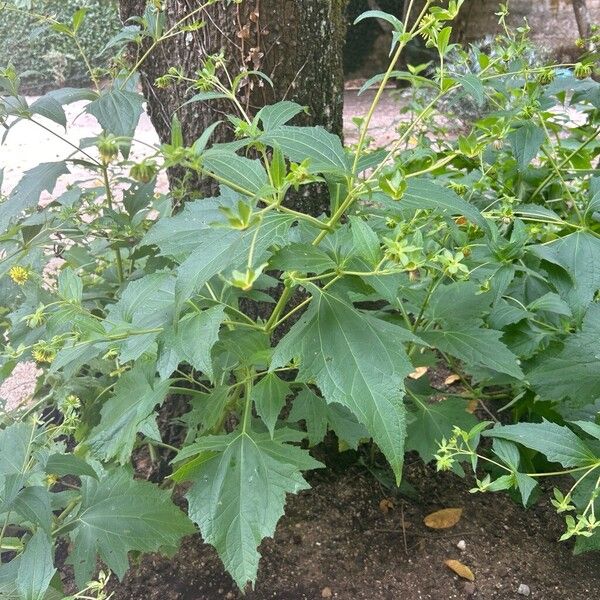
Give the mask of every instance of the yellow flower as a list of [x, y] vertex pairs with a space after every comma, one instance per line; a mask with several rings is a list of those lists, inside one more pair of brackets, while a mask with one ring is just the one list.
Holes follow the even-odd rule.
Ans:
[[14, 283], [18, 285], [24, 285], [29, 278], [29, 270], [26, 268], [18, 265], [14, 265], [9, 271], [9, 275]]

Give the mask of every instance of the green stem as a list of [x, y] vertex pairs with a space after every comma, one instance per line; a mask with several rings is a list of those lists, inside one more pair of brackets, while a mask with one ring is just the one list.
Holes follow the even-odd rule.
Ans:
[[146, 442], [148, 444], [149, 448], [152, 447], [159, 447], [167, 449], [173, 452], [178, 453], [180, 452], [180, 449], [176, 447], [163, 442], [160, 442], [156, 440], [151, 439], [147, 439]]
[[[363, 150], [368, 133], [369, 127], [384, 91], [386, 86], [407, 42], [400, 42], [378, 88], [367, 114], [361, 126], [361, 131], [358, 142], [352, 168], [352, 174], [349, 187], [352, 187], [356, 174], [359, 160]], [[414, 2], [411, 0], [411, 4]]]
[[[560, 171], [570, 162], [573, 157], [593, 141], [600, 135], [600, 128], [598, 128], [592, 135], [560, 162], [557, 166]], [[531, 201], [554, 179], [554, 173], [551, 173], [542, 181], [531, 195], [529, 200]]]
[[293, 292], [294, 287], [285, 287], [274, 308], [267, 322], [264, 327], [265, 332], [271, 332], [274, 328], [274, 326], [290, 298]]
[[[549, 161], [556, 176], [560, 181], [576, 213], [580, 223], [583, 222], [581, 213], [580, 212], [576, 201], [568, 187], [563, 176], [560, 168], [555, 161], [550, 151], [542, 146], [542, 151]], [[552, 142], [549, 131], [543, 118], [540, 121], [545, 134], [546, 138], [552, 148]]]
[[245, 403], [243, 416], [242, 421], [242, 433], [245, 434], [249, 429], [250, 420], [252, 411], [252, 406], [251, 393], [253, 384], [253, 380], [250, 375], [246, 380], [244, 388], [245, 390]]
[[327, 223], [320, 220], [310, 215], [296, 211], [290, 208], [284, 206], [278, 205], [278, 210], [285, 213], [293, 215], [297, 218], [305, 221], [311, 224], [320, 229], [327, 231], [331, 231], [331, 229]]
[[65, 530], [72, 526], [72, 522], [64, 523], [64, 521], [73, 511], [80, 503], [82, 498], [81, 497], [77, 497], [69, 503], [61, 513], [56, 519], [56, 524], [58, 525], [52, 532], [52, 536], [55, 537], [59, 536]]
[[98, 82], [88, 58], [75, 32], [70, 36], [75, 43], [85, 65], [90, 77], [90, 79], [97, 91], [99, 90], [98, 86]]
[[[303, 308], [307, 305], [312, 301], [313, 297], [311, 296], [299, 304], [291, 310], [285, 315], [281, 318], [275, 323], [273, 325], [271, 329], [274, 329], [280, 325], [294, 314]], [[325, 291], [341, 278], [341, 275], [337, 275], [337, 276], [330, 280], [327, 284], [323, 286], [322, 291]]]
[[[408, 42], [403, 40], [399, 44], [385, 73], [361, 127], [361, 131], [355, 154], [352, 169], [352, 173], [349, 182], [349, 192], [346, 198], [334, 213], [327, 223], [328, 227], [332, 229], [360, 194], [356, 193], [365, 185], [353, 189], [354, 182], [356, 178], [359, 161], [363, 151], [368, 133], [369, 127], [384, 91], [394, 69], [407, 43]], [[412, 39], [417, 29], [423, 13], [424, 15], [432, 0], [428, 0], [410, 32]], [[315, 246], [319, 245], [329, 231], [323, 229], [312, 243]], [[390, 153], [375, 171], [377, 173], [390, 156]], [[413, 0], [410, 1], [412, 6]]]
[[20, 418], [22, 422], [34, 412], [42, 405], [49, 401], [52, 397], [52, 393], [49, 393], [42, 398], [34, 404], [29, 408], [27, 410]]
[[81, 497], [77, 497], [69, 503], [56, 519], [57, 523], [62, 523], [65, 519], [74, 509], [81, 501]]
[[[2, 529], [0, 531], [0, 549], [8, 526], [10, 517], [11, 511], [9, 510], [6, 515], [3, 525]], [[0, 550], [0, 565], [2, 562], [2, 554]]]
[[[107, 166], [103, 164], [101, 168], [103, 176], [103, 180], [106, 193], [107, 202], [110, 209], [114, 211], [113, 202], [113, 198], [109, 179], [108, 170]], [[124, 273], [123, 262], [120, 250], [117, 246], [115, 249], [116, 264], [118, 277], [120, 283], [123, 283], [125, 278]]]
[[247, 268], [249, 271], [252, 267], [253, 262], [256, 243], [257, 238], [260, 230], [260, 222], [256, 228], [252, 238], [249, 250], [247, 262]]
[[413, 325], [412, 332], [416, 333], [433, 294], [436, 288], [441, 284], [442, 279], [441, 277], [437, 279], [433, 279], [427, 293], [423, 303]]
[[153, 42], [130, 70], [128, 74], [123, 81], [121, 88], [122, 90], [133, 74], [136, 72], [149, 56], [152, 52], [162, 41], [180, 33], [177, 30], [183, 23], [202, 11], [208, 6], [214, 2], [210, 1], [203, 4], [186, 15], [179, 20], [168, 30], [161, 36], [153, 41]]
[[270, 328], [266, 331], [271, 331], [275, 329], [288, 319], [294, 314], [306, 306], [312, 301], [312, 297], [309, 297], [302, 302], [291, 310], [278, 320], [272, 324]]

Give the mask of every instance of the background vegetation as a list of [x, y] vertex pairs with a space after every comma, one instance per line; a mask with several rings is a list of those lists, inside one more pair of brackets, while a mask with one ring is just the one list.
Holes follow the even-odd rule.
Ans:
[[[24, 74], [23, 78], [28, 88], [81, 84], [87, 82], [86, 68], [71, 41], [63, 35], [35, 26], [35, 20], [31, 15], [3, 9], [0, 13], [0, 62], [4, 64], [10, 61], [20, 73]], [[48, 15], [54, 15], [56, 19], [62, 22], [69, 21], [77, 8], [86, 7], [88, 11], [86, 26], [80, 33], [79, 40], [85, 53], [90, 59], [94, 67], [104, 65], [110, 58], [110, 54], [101, 55], [104, 45], [121, 27], [117, 9], [117, 3], [112, 0], [35, 0], [32, 4], [33, 11], [38, 11]]]

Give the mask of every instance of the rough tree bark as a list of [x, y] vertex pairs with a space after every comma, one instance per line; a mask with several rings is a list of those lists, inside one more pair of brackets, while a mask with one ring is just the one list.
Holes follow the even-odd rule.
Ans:
[[[224, 50], [230, 72], [237, 73], [243, 68], [262, 71], [274, 81], [274, 90], [255, 77], [248, 86], [247, 101], [251, 114], [263, 105], [284, 99], [292, 100], [309, 107], [310, 115], [304, 116], [304, 124], [319, 124], [340, 135], [342, 131], [343, 90], [343, 47], [345, 35], [344, 5], [347, 0], [244, 0], [239, 4], [220, 2], [205, 9], [197, 18], [206, 21], [206, 26], [196, 31], [179, 35], [163, 43], [142, 66], [141, 75], [151, 119], [162, 142], [169, 139], [172, 115], [192, 94], [184, 84], [159, 90], [153, 82], [172, 66], [181, 67], [186, 75], [193, 76], [206, 56]], [[223, 118], [223, 114], [232, 111], [231, 105], [217, 101], [190, 104], [180, 109], [177, 114], [182, 123], [185, 143], [192, 144], [210, 124]], [[199, 5], [198, 0], [167, 0], [166, 5], [167, 28]], [[119, 0], [122, 20], [143, 14], [146, 0]], [[232, 134], [225, 127], [218, 129], [213, 140], [226, 141]], [[212, 191], [205, 180], [196, 184], [204, 193]], [[320, 212], [323, 206], [315, 206], [311, 212]]]
[[591, 19], [588, 7], [587, 8], [586, 0], [572, 0], [573, 7], [580, 37], [583, 39], [587, 39], [591, 37]]

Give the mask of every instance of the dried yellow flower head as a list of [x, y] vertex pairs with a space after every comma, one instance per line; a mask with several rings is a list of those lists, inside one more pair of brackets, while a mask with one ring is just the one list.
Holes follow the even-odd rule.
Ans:
[[13, 282], [19, 285], [24, 285], [28, 281], [29, 277], [29, 270], [26, 268], [18, 265], [14, 265], [9, 271], [9, 275]]
[[56, 356], [56, 350], [47, 342], [42, 340], [33, 346], [32, 352], [32, 356], [36, 362], [41, 363], [52, 363], [52, 362]]

